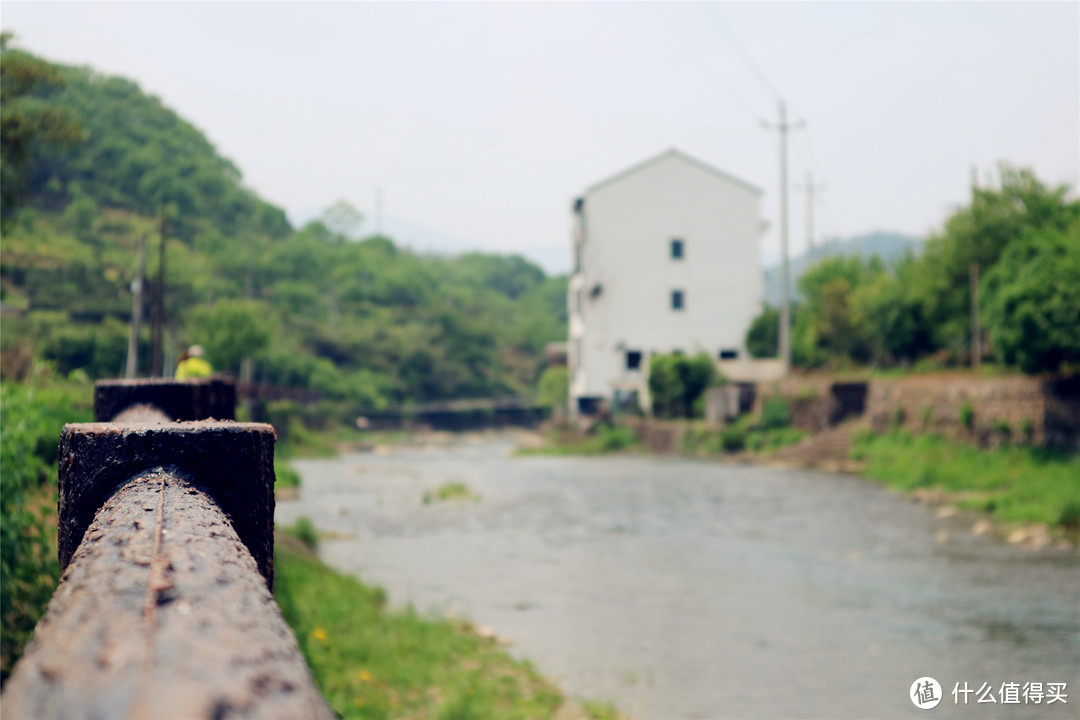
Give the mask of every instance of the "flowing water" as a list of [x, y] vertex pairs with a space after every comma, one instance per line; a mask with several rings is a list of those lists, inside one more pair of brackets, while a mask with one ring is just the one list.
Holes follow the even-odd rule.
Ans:
[[[936, 518], [933, 510], [857, 477], [660, 457], [514, 457], [511, 435], [464, 436], [439, 446], [397, 448], [294, 463], [303, 476], [300, 500], [278, 503], [277, 520], [285, 524], [306, 515], [325, 533], [319, 555], [330, 565], [387, 588], [391, 604], [467, 618], [513, 643], [510, 652], [529, 660], [573, 696], [614, 701], [621, 710], [639, 718], [911, 717], [923, 713], [908, 698], [914, 680], [927, 675], [941, 683], [943, 699], [930, 716], [1080, 718], [1080, 564], [1076, 551], [1026, 551], [971, 533], [970, 521]], [[1002, 704], [1001, 684], [1066, 683], [1067, 704]], [[424, 502], [425, 494], [448, 482], [462, 482], [478, 498]], [[978, 689], [988, 682], [998, 703], [953, 701], [953, 687]]]

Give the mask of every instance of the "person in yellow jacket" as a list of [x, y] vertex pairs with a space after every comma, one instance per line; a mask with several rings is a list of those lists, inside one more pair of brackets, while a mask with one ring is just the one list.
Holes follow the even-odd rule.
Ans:
[[198, 345], [193, 345], [186, 352], [181, 355], [175, 375], [176, 380], [206, 377], [210, 376], [213, 372], [212, 367], [209, 362], [204, 359], [204, 349]]

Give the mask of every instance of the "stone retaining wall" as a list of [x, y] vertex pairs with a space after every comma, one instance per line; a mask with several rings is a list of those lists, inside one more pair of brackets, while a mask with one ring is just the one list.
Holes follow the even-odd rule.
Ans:
[[623, 422], [634, 431], [638, 441], [652, 452], [659, 453], [671, 453], [680, 451], [689, 425], [687, 421], [671, 420], [667, 421], [650, 418], [628, 418]]
[[955, 439], [972, 440], [986, 448], [1008, 442], [1076, 449], [1080, 440], [1080, 378], [1049, 380], [1025, 376], [1001, 377], [980, 377], [957, 375], [930, 375], [888, 379], [876, 379], [870, 382], [867, 415], [874, 430], [881, 431], [893, 427], [904, 427], [918, 432], [929, 431]]
[[987, 377], [943, 373], [856, 382], [838, 382], [828, 376], [796, 376], [760, 387], [754, 411], [760, 414], [764, 401], [776, 395], [784, 397], [789, 405], [793, 425], [808, 432], [817, 433], [851, 416], [864, 415], [876, 431], [883, 431], [891, 427], [903, 427], [915, 432], [933, 432], [956, 440], [973, 441], [983, 447], [994, 447], [1007, 442], [1070, 449], [1080, 448], [1080, 376], [1051, 379], [1027, 376]]

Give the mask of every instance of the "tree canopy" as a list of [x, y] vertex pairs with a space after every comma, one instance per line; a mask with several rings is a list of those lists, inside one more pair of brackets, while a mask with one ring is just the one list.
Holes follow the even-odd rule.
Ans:
[[[9, 170], [18, 170], [21, 205], [5, 230], [0, 271], [0, 298], [17, 314], [5, 320], [2, 347], [29, 340], [36, 355], [52, 362], [64, 373], [81, 368], [93, 377], [116, 375], [123, 369], [139, 238], [147, 238], [148, 277], [156, 276], [158, 235], [163, 221], [167, 240], [166, 265], [167, 344], [174, 356], [188, 344], [203, 344], [217, 369], [235, 370], [243, 358], [253, 359], [256, 381], [313, 390], [329, 397], [369, 407], [399, 402], [532, 392], [543, 366], [543, 347], [566, 335], [566, 277], [551, 277], [523, 257], [474, 252], [450, 258], [412, 253], [385, 236], [355, 238], [361, 212], [342, 199], [332, 204], [320, 219], [294, 230], [283, 212], [243, 186], [240, 172], [193, 126], [130, 80], [102, 75], [89, 68], [55, 65], [6, 45], [3, 50], [5, 193]], [[39, 141], [14, 164], [21, 125], [8, 123], [9, 110], [64, 118], [81, 131], [73, 144]], [[141, 368], [147, 368], [149, 330], [144, 330], [139, 349]]]
[[[885, 366], [912, 364], [933, 358], [935, 363], [962, 364], [970, 362], [971, 334], [971, 270], [974, 265], [980, 274], [979, 299], [985, 316], [983, 346], [989, 346], [1000, 361], [1028, 372], [1056, 371], [1079, 362], [1076, 352], [1078, 318], [1076, 257], [1080, 250], [1080, 205], [1066, 186], [1049, 188], [1030, 171], [1001, 164], [998, 185], [974, 188], [970, 204], [955, 211], [928, 240], [921, 256], [908, 255], [890, 267], [857, 258], [828, 258], [809, 270], [799, 281], [803, 300], [793, 311], [792, 352], [795, 365], [813, 367], [863, 363]], [[747, 347], [756, 357], [776, 354], [773, 328], [778, 324], [778, 313], [767, 306], [748, 331]]]

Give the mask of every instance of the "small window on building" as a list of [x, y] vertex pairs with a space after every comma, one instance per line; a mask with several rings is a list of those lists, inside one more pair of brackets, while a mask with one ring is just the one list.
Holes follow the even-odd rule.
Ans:
[[719, 358], [722, 360], [734, 360], [738, 358], [738, 349], [721, 349], [719, 353]]
[[685, 300], [684, 297], [684, 291], [680, 290], [673, 290], [671, 294], [671, 308], [674, 310], [680, 310], [684, 309]]
[[641, 366], [642, 355], [642, 351], [626, 351], [626, 370], [639, 370]]
[[684, 243], [682, 239], [678, 238], [673, 238], [670, 243], [671, 259], [682, 259], [684, 256]]

